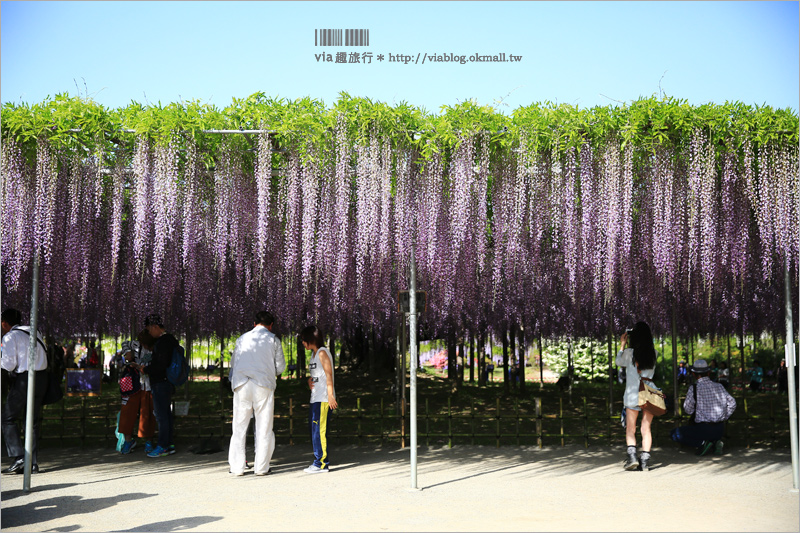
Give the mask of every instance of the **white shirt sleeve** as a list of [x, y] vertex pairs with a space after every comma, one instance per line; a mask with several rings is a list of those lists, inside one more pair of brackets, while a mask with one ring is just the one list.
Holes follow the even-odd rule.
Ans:
[[0, 366], [4, 370], [11, 372], [15, 370], [17, 366], [16, 344], [14, 341], [14, 335], [10, 332], [2, 337], [2, 345], [0, 345], [0, 351], [1, 355], [0, 360]]

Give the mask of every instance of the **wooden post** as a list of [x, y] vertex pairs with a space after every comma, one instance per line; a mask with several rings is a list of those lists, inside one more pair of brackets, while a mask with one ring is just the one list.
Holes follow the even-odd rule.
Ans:
[[470, 417], [471, 425], [471, 440], [470, 444], [474, 446], [475, 428], [475, 415], [474, 402], [474, 398], [470, 398], [470, 411], [471, 419]]
[[453, 437], [452, 430], [452, 419], [451, 402], [451, 398], [452, 397], [448, 396], [448, 448], [452, 448], [452, 441]]
[[496, 400], [496, 447], [499, 448], [500, 444], [500, 400], [498, 397]]
[[[406, 407], [405, 398], [401, 403], [401, 449], [404, 449], [406, 445], [405, 418], [406, 414]], [[427, 398], [426, 400], [426, 410], [427, 408]]]
[[534, 398], [535, 406], [536, 427], [537, 437], [537, 446], [541, 449], [543, 445], [542, 426], [542, 414], [541, 397]]
[[584, 414], [583, 412], [584, 424], [584, 432], [585, 448], [588, 448], [589, 445], [588, 440], [588, 414], [587, 401], [585, 395], [583, 398], [583, 408]]

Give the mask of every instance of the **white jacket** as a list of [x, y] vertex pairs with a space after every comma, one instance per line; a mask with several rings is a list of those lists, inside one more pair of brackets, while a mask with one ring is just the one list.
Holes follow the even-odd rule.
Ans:
[[256, 325], [253, 329], [237, 339], [232, 357], [229, 378], [234, 391], [249, 380], [253, 381], [259, 386], [275, 390], [277, 378], [284, 370], [286, 365], [281, 342], [275, 335], [262, 325]]

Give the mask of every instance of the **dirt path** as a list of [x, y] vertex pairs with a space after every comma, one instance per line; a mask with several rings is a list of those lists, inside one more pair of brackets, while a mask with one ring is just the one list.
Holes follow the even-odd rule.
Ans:
[[[185, 452], [161, 459], [147, 459], [139, 448], [126, 457], [107, 450], [63, 450], [54, 458], [55, 450], [46, 450], [41, 464], [48, 471], [33, 476], [31, 494], [22, 493], [23, 475], [2, 475], [0, 525], [3, 531], [560, 531], [797, 531], [800, 511], [799, 493], [793, 491], [789, 451], [732, 449], [725, 456], [699, 458], [673, 448], [653, 451], [655, 466], [649, 473], [621, 471], [622, 451], [617, 448], [550, 448], [458, 446], [454, 448], [419, 448], [418, 490], [411, 490], [409, 451], [392, 448], [343, 447], [332, 449], [334, 464], [331, 473], [312, 476], [302, 472], [311, 455], [305, 446], [279, 446], [273, 459], [273, 474], [265, 477], [228, 475], [227, 452], [199, 456]], [[624, 505], [636, 493], [662, 500], [635, 519]]]

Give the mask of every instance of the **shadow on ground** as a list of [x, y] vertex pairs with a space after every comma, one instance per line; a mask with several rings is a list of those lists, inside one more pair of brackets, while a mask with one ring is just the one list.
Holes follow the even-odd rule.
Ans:
[[[66, 516], [92, 513], [121, 503], [153, 497], [158, 494], [130, 493], [98, 498], [85, 498], [78, 496], [63, 496], [40, 500], [17, 506], [4, 508], [2, 514], [2, 525], [4, 529], [8, 528], [26, 526], [33, 524], [45, 522]], [[2, 499], [6, 498], [5, 492]], [[23, 492], [21, 491], [8, 491], [12, 492]]]

